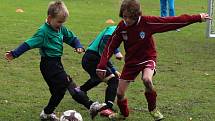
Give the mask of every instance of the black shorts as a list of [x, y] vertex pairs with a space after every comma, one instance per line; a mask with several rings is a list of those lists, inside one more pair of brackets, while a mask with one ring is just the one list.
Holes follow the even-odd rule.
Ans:
[[[96, 52], [91, 50], [87, 50], [84, 55], [82, 59], [82, 66], [84, 70], [88, 72], [92, 79], [93, 78], [98, 78], [97, 74], [96, 73], [97, 66], [100, 60], [100, 55]], [[114, 73], [111, 72], [111, 70], [108, 66], [106, 69], [107, 73], [106, 71], [106, 76], [108, 76]]]
[[56, 91], [62, 90], [66, 90], [70, 82], [69, 78], [67, 77], [69, 77], [65, 71], [64, 70], [63, 66], [61, 62], [61, 58], [60, 57], [58, 58], [42, 57], [41, 60], [40, 65], [40, 69], [43, 76], [45, 80], [48, 85], [51, 92]]

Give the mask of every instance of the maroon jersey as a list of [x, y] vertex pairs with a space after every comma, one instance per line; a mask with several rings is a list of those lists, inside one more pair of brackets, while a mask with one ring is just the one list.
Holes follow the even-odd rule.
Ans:
[[132, 26], [126, 26], [126, 24], [123, 20], [118, 24], [117, 28], [111, 37], [106, 46], [102, 55], [100, 62], [98, 66], [99, 69], [105, 69], [108, 60], [109, 60], [113, 53], [115, 49], [119, 47], [122, 41], [124, 42], [124, 48], [126, 53], [125, 58], [125, 66], [130, 66], [139, 65], [144, 62], [148, 60], [152, 60], [156, 62], [156, 55], [157, 57], [155, 43], [152, 35], [156, 33], [159, 33], [177, 29], [188, 25], [197, 22], [201, 22], [201, 16], [199, 15], [180, 15], [182, 16], [167, 17], [145, 16], [140, 16], [137, 22], [137, 23]]

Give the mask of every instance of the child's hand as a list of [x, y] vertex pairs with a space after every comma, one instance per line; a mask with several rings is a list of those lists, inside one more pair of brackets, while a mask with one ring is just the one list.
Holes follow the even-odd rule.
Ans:
[[13, 60], [14, 58], [11, 51], [7, 51], [5, 54], [5, 59], [7, 59], [9, 61]]
[[200, 15], [203, 23], [204, 22], [207, 20], [211, 20], [212, 18], [206, 13], [201, 13]]
[[106, 74], [106, 70], [98, 69], [96, 69], [96, 73], [101, 80], [103, 80], [105, 78]]
[[86, 51], [85, 50], [84, 48], [76, 48], [75, 51], [76, 52], [79, 54]]
[[122, 52], [119, 52], [115, 54], [116, 59], [121, 60], [122, 60], [123, 56], [121, 53]]
[[118, 78], [120, 78], [121, 74], [120, 72], [116, 71], [115, 72], [115, 76]]

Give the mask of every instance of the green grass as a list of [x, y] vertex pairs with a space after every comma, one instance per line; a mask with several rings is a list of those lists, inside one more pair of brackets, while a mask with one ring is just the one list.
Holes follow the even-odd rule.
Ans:
[[[188, 121], [191, 117], [193, 121], [215, 121], [215, 97], [214, 95], [215, 85], [214, 81], [215, 77], [214, 61], [215, 55], [215, 39], [205, 39], [205, 33], [206, 23], [194, 24], [184, 28], [179, 32], [172, 31], [155, 35], [158, 53], [157, 74], [154, 78], [154, 82], [158, 93], [158, 106], [165, 116], [167, 121]], [[40, 57], [37, 49], [33, 50], [27, 52], [19, 58], [9, 63], [4, 58], [4, 53], [9, 50], [13, 49], [25, 40], [30, 37], [45, 20], [48, 0], [1, 0], [0, 9], [1, 9], [0, 16], [0, 66], [0, 121], [38, 121], [41, 110], [46, 105], [50, 95], [47, 86], [40, 73], [39, 68]], [[118, 16], [119, 4], [119, 0], [64, 0], [70, 12], [70, 16], [66, 24], [81, 40], [81, 41], [86, 48], [89, 43], [96, 35], [100, 31], [106, 26], [105, 21], [110, 18], [117, 22], [121, 19]], [[132, 111], [127, 121], [151, 121], [152, 119], [147, 111], [147, 106], [143, 92], [144, 88], [139, 76], [133, 84], [129, 88], [127, 95], [129, 99], [129, 104]], [[86, 74], [80, 64], [82, 55], [75, 54], [69, 46], [65, 45], [65, 49], [63, 58], [63, 62], [65, 69], [76, 81], [79, 85], [84, 83], [88, 78], [87, 72]], [[192, 14], [206, 12], [208, 3], [204, 0], [179, 0], [175, 2], [177, 15], [184, 13]], [[56, 110], [59, 114], [65, 110], [74, 109], [78, 111], [82, 114], [84, 121], [90, 121], [88, 111], [81, 105], [72, 100], [71, 96], [67, 93], [62, 101]], [[143, 13], [147, 15], [160, 15], [159, 2], [154, 0], [142, 1]], [[103, 101], [104, 90], [105, 84], [102, 84], [89, 92], [89, 96], [94, 100]], [[120, 71], [124, 62], [115, 62]], [[15, 13], [16, 8], [22, 8], [25, 13]], [[98, 116], [95, 121], [108, 121], [107, 119]]]

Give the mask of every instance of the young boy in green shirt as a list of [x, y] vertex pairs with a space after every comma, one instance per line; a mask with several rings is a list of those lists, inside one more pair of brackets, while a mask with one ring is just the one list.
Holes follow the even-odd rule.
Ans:
[[75, 49], [77, 53], [81, 53], [85, 51], [84, 50], [77, 37], [62, 24], [65, 22], [69, 15], [69, 13], [66, 6], [65, 5], [62, 1], [52, 1], [54, 2], [50, 2], [48, 9], [48, 16], [46, 21], [37, 31], [31, 38], [25, 41], [25, 42], [15, 49], [11, 51], [6, 52], [5, 57], [6, 59], [10, 61], [16, 58], [17, 58], [25, 52], [31, 49], [38, 48], [41, 56], [40, 69], [44, 79], [49, 87], [49, 88], [51, 95], [48, 104], [42, 111], [40, 115], [40, 119], [43, 121], [43, 120], [47, 120], [58, 121], [59, 119], [54, 113], [55, 108], [56, 108], [63, 98], [68, 87], [71, 86], [75, 86], [74, 82], [72, 80], [69, 75], [65, 72], [63, 66], [61, 62], [61, 57], [63, 53], [63, 42], [71, 46]]

